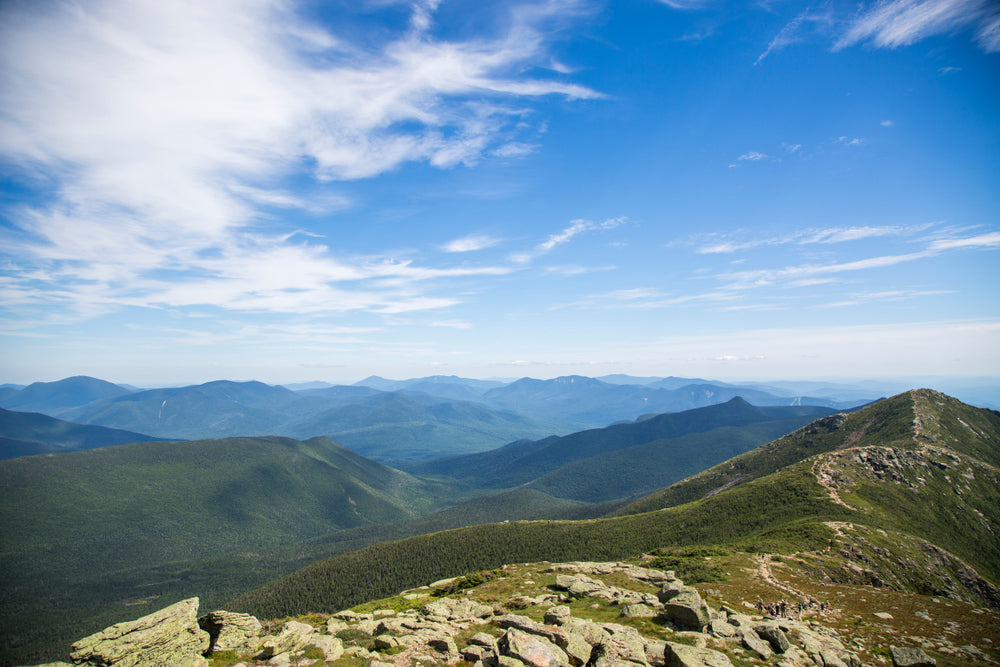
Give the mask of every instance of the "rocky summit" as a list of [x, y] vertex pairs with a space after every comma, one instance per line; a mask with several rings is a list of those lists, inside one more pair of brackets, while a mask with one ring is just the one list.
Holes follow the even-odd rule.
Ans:
[[[891, 645], [854, 635], [849, 628], [858, 623], [823, 605], [774, 605], [774, 613], [759, 609], [763, 604], [686, 584], [671, 572], [623, 562], [576, 562], [510, 565], [496, 570], [439, 582], [341, 612], [266, 622], [245, 614], [217, 610], [197, 618], [198, 598], [183, 601], [132, 622], [118, 624], [74, 644], [70, 662], [52, 665], [105, 666], [177, 665], [186, 667], [233, 666], [367, 665], [374, 667], [465, 664], [480, 667], [553, 667], [562, 665], [596, 667], [737, 667], [756, 663], [782, 667], [860, 667], [864, 665], [922, 666], [939, 664], [926, 650], [926, 639], [898, 636]], [[990, 657], [975, 646], [936, 645], [936, 649], [959, 659], [945, 664], [969, 664]], [[892, 614], [880, 611], [879, 621], [891, 620]]]

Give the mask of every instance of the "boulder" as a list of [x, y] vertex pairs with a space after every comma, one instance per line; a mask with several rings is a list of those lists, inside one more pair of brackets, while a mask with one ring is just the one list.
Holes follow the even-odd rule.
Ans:
[[714, 636], [725, 638], [734, 637], [737, 633], [737, 628], [728, 622], [720, 619], [715, 619], [709, 625], [709, 629]]
[[554, 625], [562, 625], [571, 615], [571, 611], [569, 607], [564, 605], [559, 605], [550, 608], [544, 613], [544, 622]]
[[341, 639], [332, 636], [319, 634], [313, 634], [309, 636], [308, 644], [319, 649], [324, 653], [325, 661], [334, 661], [338, 659], [343, 655], [344, 651], [343, 643]]
[[726, 655], [718, 651], [705, 648], [698, 648], [672, 642], [667, 642], [664, 657], [666, 667], [732, 667], [732, 663]]
[[749, 629], [741, 630], [740, 638], [742, 646], [754, 652], [763, 660], [769, 660], [773, 653], [768, 643], [761, 639], [755, 631]]
[[468, 621], [493, 616], [493, 607], [468, 599], [454, 599], [446, 597], [430, 602], [420, 610], [423, 615], [431, 617], [439, 617], [454, 621]]
[[158, 664], [180, 667], [205, 667], [208, 663], [203, 654], [209, 649], [210, 637], [198, 624], [197, 614], [199, 598], [190, 598], [133, 621], [120, 623], [75, 642], [72, 646], [71, 658], [76, 665], [95, 665], [119, 667], [128, 667]]
[[890, 649], [894, 667], [936, 667], [936, 660], [927, 655], [923, 650], [915, 648], [905, 647], [898, 647], [892, 646]]
[[754, 628], [758, 636], [769, 643], [774, 652], [779, 653], [784, 653], [789, 648], [790, 643], [783, 631], [777, 625], [771, 624], [761, 624]]
[[427, 645], [437, 653], [444, 662], [450, 662], [457, 661], [460, 655], [456, 642], [449, 636], [439, 636], [428, 639]]
[[606, 634], [602, 641], [594, 648], [593, 653], [605, 663], [619, 661], [626, 661], [640, 663], [645, 663], [646, 648], [645, 641], [638, 631], [634, 628], [612, 623], [605, 623], [601, 625]]
[[210, 635], [210, 651], [219, 651], [254, 652], [257, 648], [263, 632], [262, 626], [258, 619], [247, 614], [219, 610], [210, 612], [198, 619], [199, 626]]
[[498, 641], [498, 646], [502, 655], [512, 657], [532, 667], [558, 667], [569, 664], [569, 659], [566, 653], [555, 644], [540, 636], [527, 633], [511, 627]]
[[262, 646], [264, 655], [271, 657], [300, 651], [311, 644], [311, 635], [315, 634], [315, 629], [310, 625], [295, 621], [287, 621], [279, 635], [265, 639]]
[[670, 597], [668, 601], [664, 603], [664, 616], [680, 629], [695, 630], [701, 631], [710, 621], [710, 613], [707, 605], [701, 597], [697, 590], [691, 587], [684, 587], [677, 594]]

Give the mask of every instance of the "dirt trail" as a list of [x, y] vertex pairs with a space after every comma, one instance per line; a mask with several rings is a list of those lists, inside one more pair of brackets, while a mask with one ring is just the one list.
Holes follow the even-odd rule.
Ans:
[[760, 554], [757, 556], [758, 564], [758, 574], [765, 582], [789, 595], [792, 600], [808, 600], [811, 596], [789, 585], [779, 581], [774, 575], [771, 568], [771, 561], [773, 554]]
[[825, 454], [816, 459], [813, 465], [812, 471], [819, 484], [825, 488], [834, 502], [853, 511], [857, 511], [857, 509], [843, 501], [838, 492], [834, 484], [834, 477], [831, 468], [832, 454]]

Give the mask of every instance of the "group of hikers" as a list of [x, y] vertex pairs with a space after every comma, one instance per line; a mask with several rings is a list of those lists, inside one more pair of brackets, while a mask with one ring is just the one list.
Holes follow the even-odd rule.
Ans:
[[[764, 604], [763, 599], [758, 599], [755, 606], [762, 613], [770, 616], [774, 618], [789, 618], [789, 604], [784, 600]], [[827, 606], [825, 602], [818, 602], [810, 598], [808, 601], [801, 601], [794, 605], [793, 609], [797, 608], [797, 616], [801, 617], [804, 611], [818, 606], [820, 613], [827, 611]]]

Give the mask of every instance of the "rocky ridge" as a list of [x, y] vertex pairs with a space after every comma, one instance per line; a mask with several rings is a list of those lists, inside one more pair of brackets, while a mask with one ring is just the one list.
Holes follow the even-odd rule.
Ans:
[[392, 607], [348, 610], [328, 616], [319, 615], [265, 624], [246, 614], [216, 610], [197, 618], [198, 598], [185, 600], [137, 620], [119, 624], [74, 643], [71, 665], [84, 666], [178, 665], [188, 667], [219, 665], [266, 665], [273, 667], [316, 665], [369, 665], [373, 667], [454, 664], [471, 664], [480, 667], [546, 667], [560, 665], [596, 667], [726, 667], [764, 663], [784, 667], [858, 667], [869, 664], [935, 665], [935, 661], [918, 646], [866, 647], [807, 615], [776, 618], [762, 614], [750, 603], [710, 605], [700, 592], [668, 572], [626, 563], [549, 563], [506, 567], [493, 572], [438, 582], [379, 603]]

